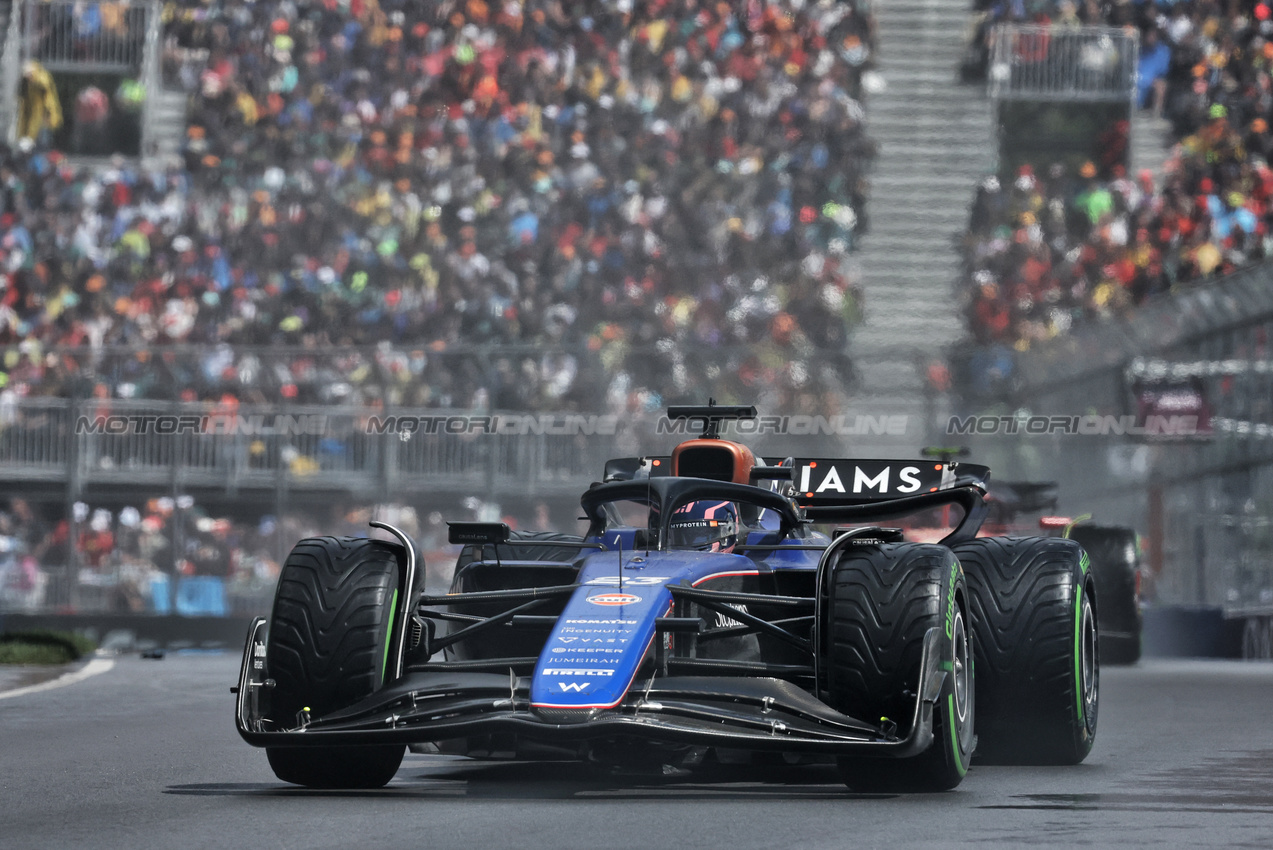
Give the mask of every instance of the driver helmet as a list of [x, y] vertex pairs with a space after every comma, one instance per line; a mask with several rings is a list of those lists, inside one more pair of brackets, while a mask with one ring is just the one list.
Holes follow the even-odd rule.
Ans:
[[672, 513], [670, 528], [670, 547], [680, 549], [694, 549], [713, 552], [732, 552], [737, 542], [738, 532], [738, 514], [733, 502], [702, 500], [688, 503]]

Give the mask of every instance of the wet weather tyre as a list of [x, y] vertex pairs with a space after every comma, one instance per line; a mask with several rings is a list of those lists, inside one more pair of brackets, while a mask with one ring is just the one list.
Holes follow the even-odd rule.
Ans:
[[839, 552], [832, 566], [823, 611], [825, 638], [822, 647], [828, 703], [842, 713], [866, 722], [897, 726], [897, 736], [906, 737], [914, 715], [925, 635], [931, 629], [939, 630], [942, 668], [948, 673], [933, 712], [933, 742], [922, 754], [908, 759], [847, 757], [838, 761], [841, 777], [852, 790], [867, 792], [919, 792], [951, 790], [963, 780], [975, 745], [972, 638], [967, 619], [967, 591], [959, 564], [949, 549], [934, 544], [851, 544]]
[[345, 747], [267, 748], [268, 761], [277, 778], [283, 781], [312, 788], [341, 789], [370, 789], [383, 787], [396, 775], [404, 756], [405, 745], [377, 745], [373, 746]]
[[986, 763], [1052, 765], [1081, 763], [1090, 751], [1096, 734], [1099, 703], [1099, 660], [1095, 588], [1086, 554], [1075, 541], [1061, 538], [984, 538], [953, 546], [966, 574], [970, 597], [975, 651], [977, 703], [978, 760]]
[[[281, 571], [268, 630], [266, 658], [268, 673], [276, 683], [270, 694], [269, 716], [279, 728], [295, 727], [303, 713], [314, 719], [354, 704], [382, 687], [386, 677], [400, 588], [400, 546], [371, 539], [322, 537], [302, 540], [293, 548]], [[266, 748], [270, 764], [279, 780], [315, 788], [370, 788], [383, 786], [395, 775], [406, 748], [402, 745], [352, 747]]]

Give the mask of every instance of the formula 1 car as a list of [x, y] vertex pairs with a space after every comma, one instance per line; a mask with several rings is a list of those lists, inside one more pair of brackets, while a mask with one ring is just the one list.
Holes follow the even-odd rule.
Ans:
[[[756, 417], [754, 408], [710, 405], [669, 409], [669, 417], [702, 423], [702, 433], [662, 457], [615, 459], [581, 498], [587, 534], [513, 533], [503, 523], [450, 523], [450, 540], [464, 545], [448, 595], [423, 595], [419, 557], [405, 533], [379, 523], [397, 542], [359, 538], [311, 538], [297, 544], [283, 566], [271, 615], [250, 625], [237, 689], [236, 726], [246, 742], [264, 748], [278, 778], [309, 787], [382, 787], [396, 774], [408, 743], [476, 757], [567, 758], [623, 769], [733, 764], [740, 758], [835, 761], [847, 786], [860, 791], [937, 791], [958, 786], [972, 760], [1071, 765], [1086, 758], [1097, 727], [1099, 670], [1095, 590], [1084, 551], [1072, 540], [1053, 538], [977, 538], [989, 469], [965, 463], [795, 458], [769, 464], [744, 445], [719, 437], [722, 421]], [[961, 518], [941, 544], [905, 542], [899, 530], [870, 523], [950, 504]]]
[[1102, 600], [1098, 620], [1098, 633], [1103, 661], [1108, 664], [1136, 664], [1142, 654], [1143, 614], [1141, 608], [1142, 563], [1139, 536], [1129, 527], [1100, 525], [1084, 521], [1087, 516], [1073, 519], [1066, 517], [1046, 517], [1039, 519], [1043, 529], [1062, 528], [1062, 535], [1078, 542], [1089, 555], [1098, 597]]

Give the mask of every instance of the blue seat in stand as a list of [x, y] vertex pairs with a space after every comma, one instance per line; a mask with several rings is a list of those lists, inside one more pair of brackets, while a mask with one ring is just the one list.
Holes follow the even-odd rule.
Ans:
[[150, 582], [151, 600], [151, 608], [154, 613], [162, 615], [167, 615], [171, 613], [172, 609], [171, 580], [167, 574], [160, 574], [152, 577]]
[[227, 610], [225, 589], [223, 579], [216, 577], [203, 576], [182, 578], [178, 581], [175, 605], [177, 614], [184, 616], [226, 616]]

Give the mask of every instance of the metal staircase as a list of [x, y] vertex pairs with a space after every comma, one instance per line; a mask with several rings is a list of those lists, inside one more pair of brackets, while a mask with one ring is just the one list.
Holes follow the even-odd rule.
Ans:
[[867, 110], [870, 133], [880, 149], [871, 179], [870, 228], [859, 256], [864, 275], [865, 323], [854, 333], [853, 352], [861, 383], [852, 402], [854, 414], [908, 416], [905, 438], [869, 437], [853, 444], [852, 451], [863, 454], [912, 453], [931, 436], [925, 420], [941, 413], [940, 403], [928, 393], [923, 365], [965, 334], [953, 287], [960, 266], [955, 241], [966, 225], [968, 209], [976, 182], [994, 169], [997, 149], [991, 104], [982, 87], [960, 84], [957, 71], [965, 46], [969, 16], [967, 0], [892, 0], [874, 5], [879, 34], [879, 69], [887, 83], [884, 91], [871, 96]]
[[188, 98], [185, 92], [157, 86], [148, 103], [148, 132], [144, 157], [149, 164], [159, 165], [179, 154], [186, 133]]

